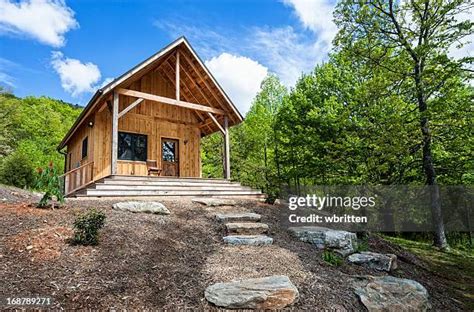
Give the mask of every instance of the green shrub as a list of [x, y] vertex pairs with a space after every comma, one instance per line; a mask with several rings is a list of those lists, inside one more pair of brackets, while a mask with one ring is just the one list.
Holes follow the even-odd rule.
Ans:
[[34, 168], [31, 160], [25, 155], [19, 152], [15, 151], [9, 155], [4, 158], [2, 164], [0, 168], [0, 181], [5, 184], [11, 185], [22, 188], [28, 187], [32, 187], [34, 182]]
[[[64, 203], [64, 194], [62, 188], [62, 182], [58, 174], [57, 170], [51, 161], [49, 165], [46, 169], [38, 168], [38, 177], [36, 185], [36, 188], [45, 192], [42, 198], [38, 204], [38, 207], [45, 207], [53, 198], [54, 195], [60, 203]], [[54, 203], [53, 206], [54, 209]]]
[[329, 264], [333, 266], [338, 266], [342, 265], [343, 261], [343, 259], [338, 255], [331, 251], [326, 251], [328, 250], [324, 251], [322, 255], [322, 259]]
[[75, 244], [86, 245], [97, 245], [99, 236], [99, 230], [104, 226], [106, 217], [104, 213], [94, 209], [92, 209], [79, 216], [74, 222], [74, 236], [73, 241]]

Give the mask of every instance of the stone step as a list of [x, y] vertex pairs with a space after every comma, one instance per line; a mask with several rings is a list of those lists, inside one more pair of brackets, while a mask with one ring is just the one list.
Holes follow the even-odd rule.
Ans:
[[226, 225], [226, 229], [228, 234], [247, 235], [258, 235], [267, 233], [269, 228], [267, 224], [262, 223], [248, 222], [237, 222], [233, 223], [227, 223]]
[[210, 302], [217, 306], [232, 309], [244, 309], [273, 310], [282, 309], [296, 301], [299, 296], [298, 290], [287, 276], [268, 276], [270, 277], [256, 278], [230, 282], [226, 283], [216, 283], [206, 288], [205, 293], [205, 298]]
[[224, 243], [228, 244], [229, 245], [246, 245], [257, 246], [270, 245], [274, 242], [272, 238], [265, 235], [230, 235], [228, 236], [223, 237]]
[[216, 214], [216, 219], [221, 222], [258, 222], [262, 219], [260, 214], [252, 213], [245, 213], [235, 212], [233, 213], [222, 213]]

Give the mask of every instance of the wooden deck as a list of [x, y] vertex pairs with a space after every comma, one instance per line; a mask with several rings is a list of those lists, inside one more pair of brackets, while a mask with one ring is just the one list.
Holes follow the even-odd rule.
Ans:
[[146, 197], [169, 196], [185, 196], [228, 197], [265, 198], [261, 191], [244, 186], [239, 183], [223, 179], [187, 178], [140, 176], [113, 175], [94, 182], [86, 187], [71, 194], [67, 197]]

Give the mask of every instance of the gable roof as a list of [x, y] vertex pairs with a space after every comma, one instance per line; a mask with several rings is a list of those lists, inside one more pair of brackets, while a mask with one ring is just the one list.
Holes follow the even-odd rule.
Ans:
[[176, 49], [182, 45], [189, 51], [190, 55], [205, 75], [205, 79], [208, 80], [217, 91], [223, 101], [222, 102], [229, 113], [229, 126], [235, 125], [243, 121], [243, 117], [231, 100], [192, 47], [186, 38], [182, 36], [171, 43], [150, 57], [123, 74], [105, 86], [97, 90], [83, 110], [61, 142], [58, 146], [58, 150], [64, 148], [69, 140], [86, 119], [101, 100], [106, 99], [115, 88], [122, 86], [135, 76], [147, 71], [151, 67], [163, 60], [168, 56]]

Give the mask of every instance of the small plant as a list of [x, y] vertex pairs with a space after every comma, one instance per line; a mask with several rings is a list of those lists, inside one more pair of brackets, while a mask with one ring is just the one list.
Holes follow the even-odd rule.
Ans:
[[338, 255], [331, 251], [326, 251], [328, 250], [324, 251], [322, 255], [322, 259], [329, 264], [333, 266], [338, 266], [342, 265], [343, 261], [343, 259]]
[[356, 251], [359, 252], [367, 251], [369, 250], [369, 246], [368, 237], [364, 236], [364, 237], [358, 240]]
[[[47, 168], [43, 169], [38, 167], [38, 177], [36, 185], [37, 188], [45, 192], [42, 198], [38, 204], [38, 207], [42, 208], [47, 206], [49, 202], [53, 200], [54, 195], [60, 203], [64, 203], [64, 196], [61, 183], [61, 180], [52, 162], [50, 162]], [[54, 202], [52, 202], [52, 208], [54, 208]]]
[[79, 216], [74, 222], [74, 234], [73, 243], [81, 245], [98, 245], [99, 230], [104, 226], [106, 217], [104, 213], [94, 209], [92, 209]]

